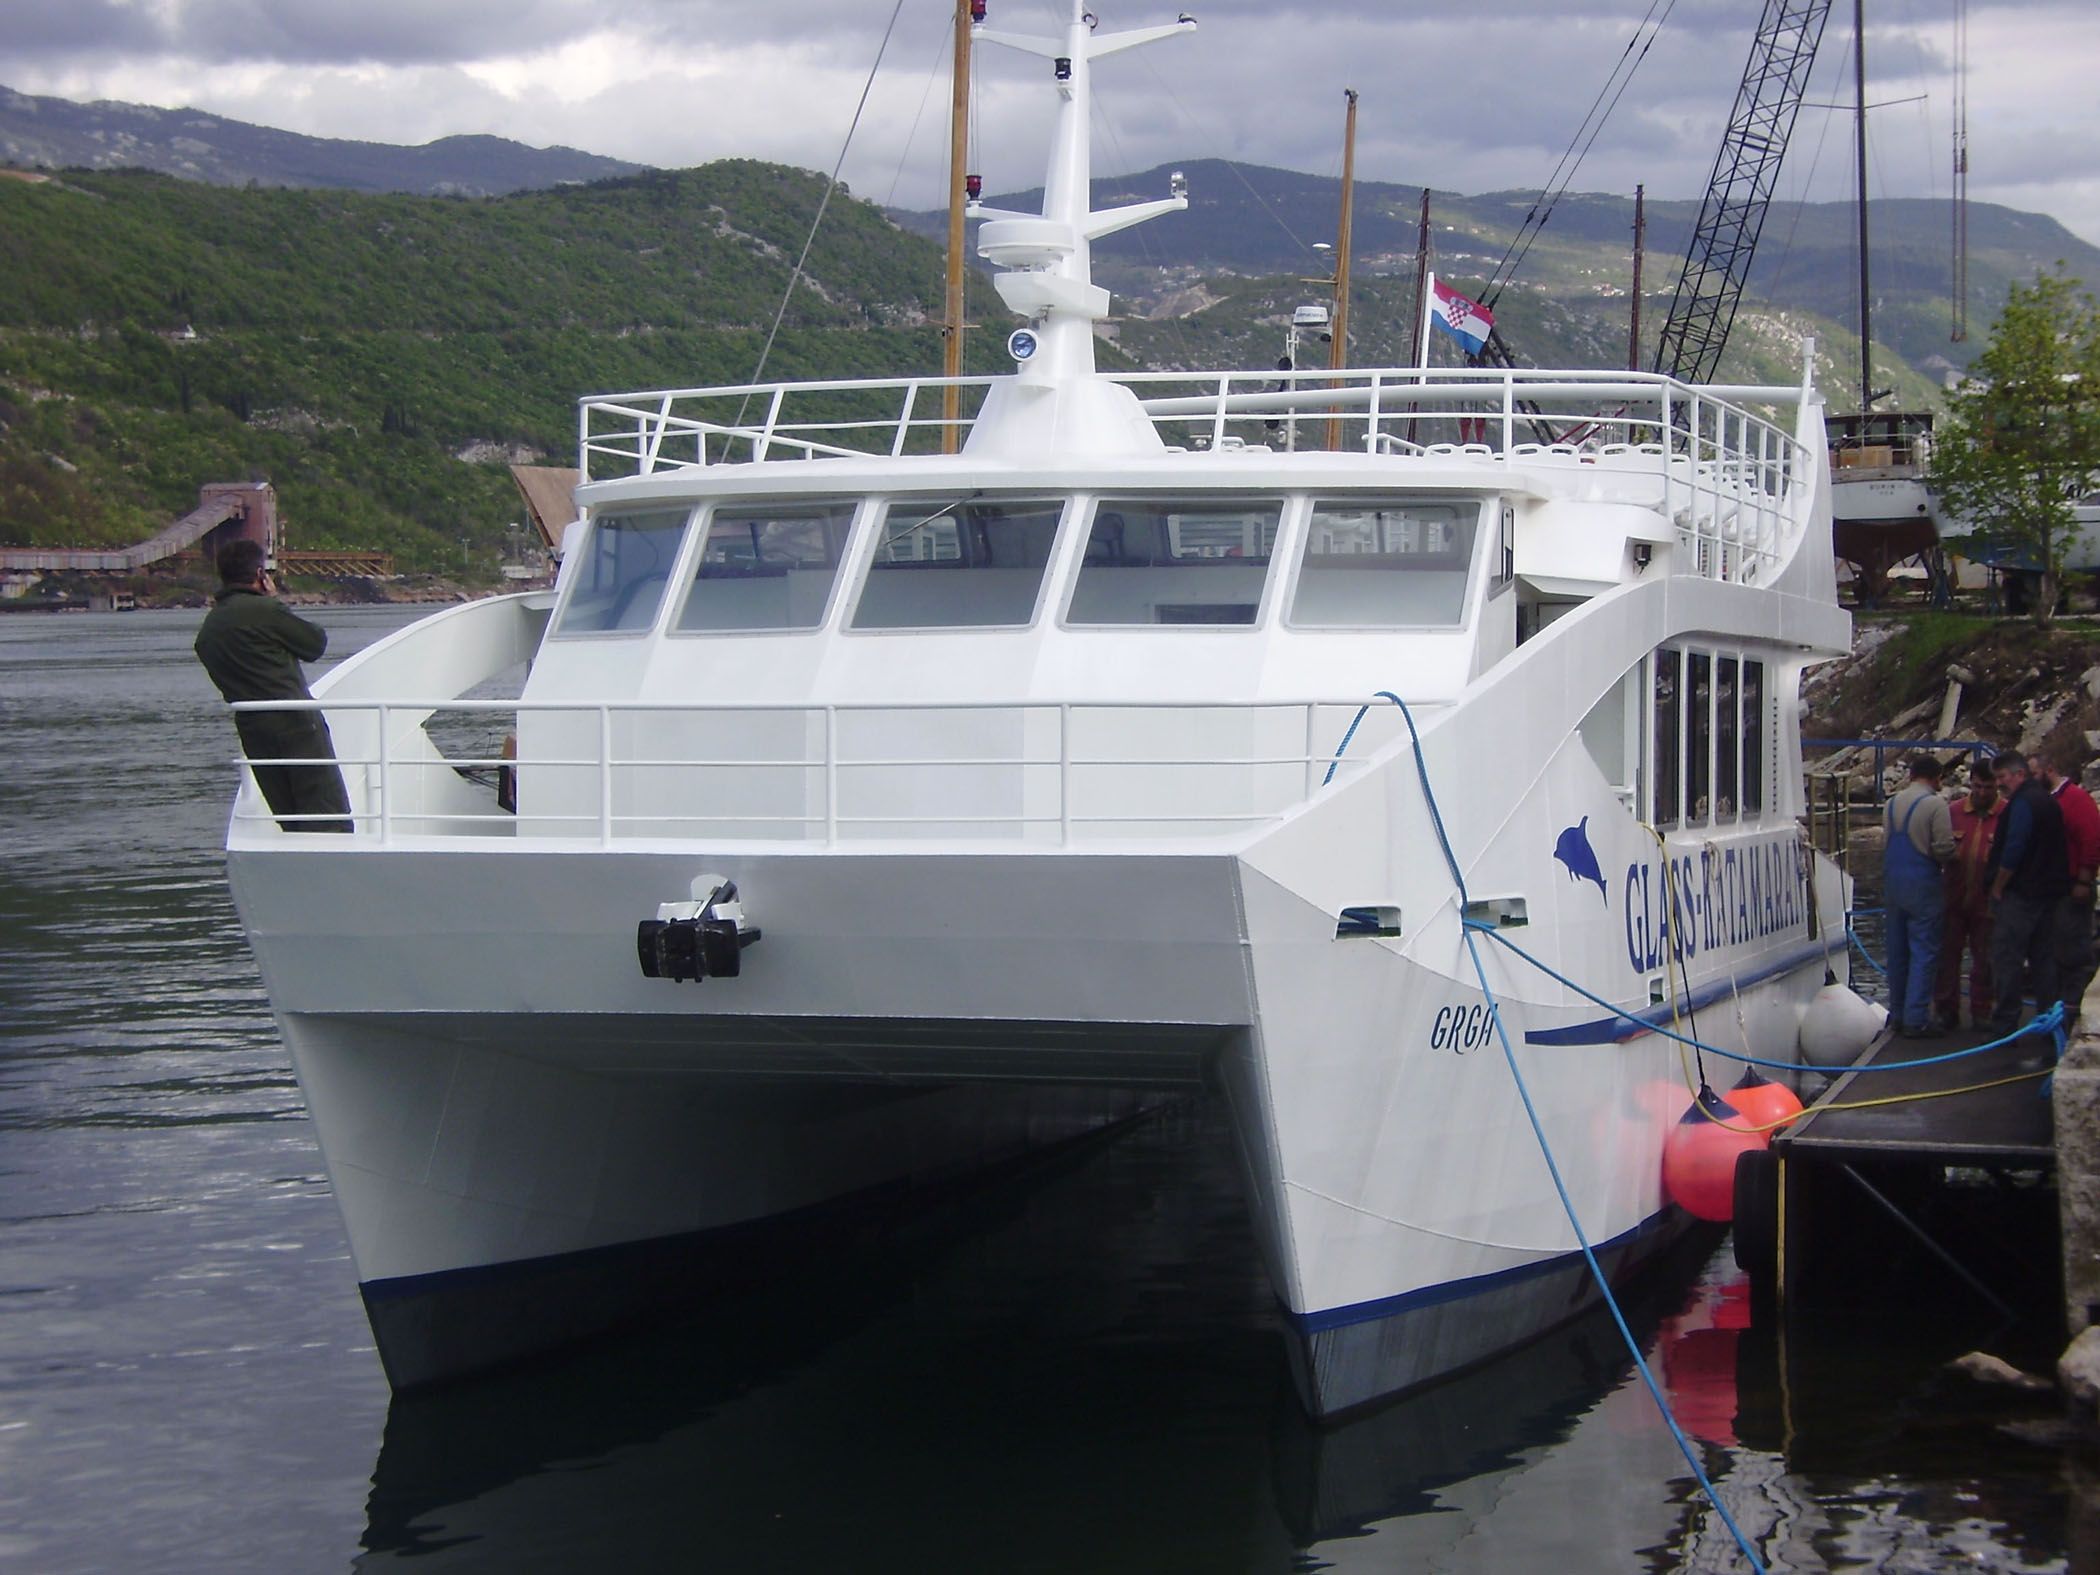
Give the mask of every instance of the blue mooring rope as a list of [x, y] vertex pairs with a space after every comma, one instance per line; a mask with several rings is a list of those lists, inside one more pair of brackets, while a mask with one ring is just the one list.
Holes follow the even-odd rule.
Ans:
[[[1766, 1575], [1766, 1566], [1719, 1496], [1677, 1420], [1640, 1349], [1590, 1243], [1568, 1191], [1517, 1060], [1511, 1039], [1473, 937], [1476, 924], [1465, 920], [1462, 933], [1510, 1071], [1565, 1214], [1581, 1248], [1582, 1254], [1647, 1390], [1701, 1488], [1757, 1575]], [[1453, 852], [1428, 775], [1418, 730], [1407, 704], [1395, 693], [1381, 689], [1376, 696], [1398, 706], [1408, 729], [1425, 803], [1464, 910], [1469, 900], [1461, 868]]]

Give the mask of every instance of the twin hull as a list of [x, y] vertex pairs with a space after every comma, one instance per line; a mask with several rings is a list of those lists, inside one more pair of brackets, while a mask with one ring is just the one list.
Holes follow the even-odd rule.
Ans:
[[[1462, 943], [1457, 903], [1404, 747], [1250, 845], [1229, 851], [981, 851], [495, 847], [480, 839], [394, 850], [295, 837], [231, 853], [232, 883], [315, 1120], [389, 1376], [408, 1385], [499, 1362], [624, 1318], [672, 1288], [660, 1265], [681, 1260], [689, 1291], [765, 1272], [759, 1223], [810, 1222], [1110, 1126], [1177, 1090], [1221, 1085], [1232, 1103], [1257, 1235], [1292, 1333], [1309, 1406], [1335, 1413], [1479, 1360], [1577, 1311], [1593, 1294]], [[1804, 886], [1795, 833], [1784, 823], [1659, 850], [1577, 745], [1565, 745], [1481, 847], [1468, 873], [1473, 896], [1527, 892], [1526, 926], [1505, 933], [1616, 1004], [1708, 998], [1698, 1034], [1722, 1045], [1788, 1046], [1832, 948], [1817, 919], [1843, 910], [1831, 872]], [[1483, 937], [1487, 970], [1578, 1215], [1613, 1267], [1662, 1242], [1661, 1143], [1687, 1101], [1675, 1045], [1625, 1024]], [[641, 977], [634, 926], [704, 873], [733, 877], [764, 940], [744, 953], [742, 976], [684, 985]], [[1373, 905], [1398, 919], [1400, 935], [1337, 935], [1341, 908]]]

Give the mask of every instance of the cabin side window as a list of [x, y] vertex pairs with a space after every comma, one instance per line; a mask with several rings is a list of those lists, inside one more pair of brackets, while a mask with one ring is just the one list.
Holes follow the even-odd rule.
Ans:
[[1768, 739], [1771, 733], [1767, 715], [1765, 663], [1754, 660], [1744, 660], [1741, 671], [1742, 744], [1741, 806], [1744, 816], [1761, 816], [1764, 810]]
[[849, 500], [722, 506], [715, 509], [706, 526], [693, 579], [674, 626], [681, 631], [777, 630], [816, 628], [822, 623], [851, 530], [856, 505]]
[[1686, 706], [1686, 778], [1684, 816], [1686, 825], [1707, 823], [1712, 817], [1711, 782], [1713, 691], [1712, 677], [1713, 657], [1707, 652], [1693, 652], [1687, 657]]
[[1654, 673], [1650, 736], [1654, 798], [1652, 824], [1658, 827], [1673, 827], [1679, 822], [1681, 769], [1680, 724], [1682, 676], [1682, 654], [1668, 648], [1656, 651], [1653, 660]]
[[889, 506], [878, 522], [871, 561], [849, 623], [856, 630], [968, 627], [1024, 626], [1032, 622], [1064, 505], [1061, 500], [966, 499], [900, 501]]
[[683, 509], [597, 516], [593, 521], [556, 633], [573, 634], [647, 630], [654, 622], [677, 558], [689, 514]]
[[1714, 818], [1717, 822], [1733, 821], [1737, 816], [1740, 801], [1739, 790], [1740, 733], [1738, 707], [1740, 661], [1735, 656], [1718, 656], [1715, 665], [1714, 715], [1715, 721], [1715, 763]]
[[1281, 501], [1222, 503], [1155, 499], [1105, 498], [1099, 500], [1066, 618], [1073, 625], [1252, 625], [1256, 620], [1281, 517]]
[[1653, 697], [1647, 735], [1647, 758], [1652, 782], [1651, 823], [1659, 828], [1731, 823], [1763, 817], [1772, 767], [1769, 752], [1774, 735], [1765, 662], [1730, 653], [1661, 648], [1652, 655]]
[[1289, 622], [1298, 627], [1374, 628], [1457, 627], [1464, 622], [1481, 506], [1476, 502], [1394, 498], [1315, 501], [1290, 607]]

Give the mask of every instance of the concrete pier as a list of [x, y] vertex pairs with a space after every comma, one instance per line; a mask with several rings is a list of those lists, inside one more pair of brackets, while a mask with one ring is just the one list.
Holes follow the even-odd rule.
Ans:
[[2100, 990], [2088, 991], [2080, 1027], [2069, 1041], [2053, 1082], [2053, 1116], [2062, 1242], [2064, 1301], [2067, 1336], [2073, 1339], [2100, 1319], [2100, 1034], [2093, 1025], [2100, 1021]]

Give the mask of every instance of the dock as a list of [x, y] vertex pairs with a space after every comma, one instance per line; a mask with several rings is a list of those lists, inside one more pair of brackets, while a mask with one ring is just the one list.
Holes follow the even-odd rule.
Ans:
[[1928, 1065], [1887, 1069], [1982, 1045], [1996, 1036], [1980, 1029], [1924, 1039], [1878, 1036], [1738, 1180], [1737, 1256], [1757, 1287], [1787, 1310], [1921, 1296], [1972, 1296], [2009, 1320], [2055, 1315], [2070, 1247], [2059, 1249], [2056, 1178], [2058, 1154], [2051, 1096], [2056, 1047], [2047, 1035], [2026, 1037], [1986, 1052]]

